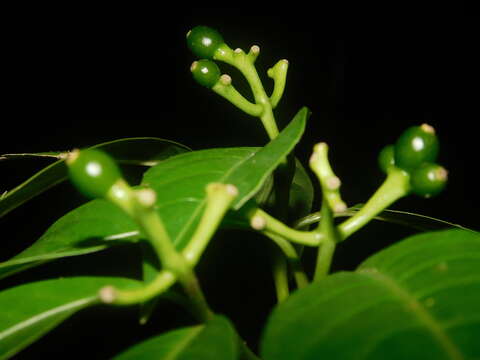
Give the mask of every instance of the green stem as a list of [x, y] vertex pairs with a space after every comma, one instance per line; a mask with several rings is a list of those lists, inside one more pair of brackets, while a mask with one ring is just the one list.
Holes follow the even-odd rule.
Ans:
[[106, 286], [100, 290], [100, 297], [103, 303], [112, 303], [116, 305], [130, 305], [144, 302], [149, 300], [159, 294], [166, 291], [176, 282], [177, 278], [171, 271], [161, 270], [152, 282], [138, 289], [126, 290], [117, 289], [110, 286]]
[[342, 242], [365, 225], [386, 208], [399, 199], [407, 195], [410, 191], [409, 176], [405, 171], [395, 168], [389, 172], [385, 181], [377, 190], [362, 208], [353, 216], [339, 225], [339, 230]]
[[297, 252], [293, 245], [283, 237], [273, 233], [266, 231], [265, 235], [275, 242], [287, 259], [292, 271], [298, 288], [302, 288], [308, 286], [309, 282], [308, 278], [303, 269], [302, 264], [299, 257]]
[[314, 275], [314, 281], [317, 281], [323, 278], [329, 274], [332, 261], [336, 246], [339, 239], [339, 235], [335, 226], [332, 212], [325, 198], [324, 198], [321, 211], [322, 215], [322, 219], [319, 226], [318, 231], [322, 232], [325, 238], [318, 250], [318, 253], [316, 267]]
[[198, 279], [186, 259], [175, 249], [161, 220], [154, 207], [156, 200], [156, 194], [152, 189], [131, 190], [126, 183], [122, 183], [122, 187], [114, 190], [109, 198], [131, 215], [152, 245], [161, 263], [164, 270], [158, 273], [155, 279], [144, 287], [139, 289], [121, 291], [108, 286], [100, 289], [100, 297], [103, 302], [121, 305], [144, 302], [165, 291], [178, 280], [191, 300], [199, 318], [203, 320], [209, 319], [213, 314], [208, 305], [198, 283]]
[[246, 113], [252, 116], [259, 117], [262, 113], [262, 105], [254, 104], [249, 101], [239, 93], [231, 83], [231, 77], [225, 74], [220, 77], [220, 79], [212, 88], [212, 90], [229, 101], [234, 105]]
[[188, 272], [189, 268], [182, 256], [176, 250], [161, 220], [154, 207], [156, 200], [156, 193], [151, 189], [147, 188], [138, 190], [133, 190], [123, 179], [114, 184], [109, 191], [106, 198], [111, 201], [129, 214], [138, 225], [143, 233], [151, 244], [165, 269], [174, 273], [181, 278], [183, 273]]
[[279, 132], [273, 113], [272, 109], [270, 105], [264, 107], [264, 109], [263, 113], [260, 118], [265, 129], [270, 139], [274, 139], [278, 136]]
[[211, 183], [206, 187], [207, 197], [207, 203], [205, 209], [198, 225], [192, 237], [187, 245], [182, 252], [183, 256], [191, 266], [195, 266], [198, 262], [209, 242], [222, 220], [225, 214], [228, 210], [234, 199], [238, 194], [238, 189], [234, 186], [229, 184]]
[[288, 267], [286, 259], [282, 252], [277, 248], [272, 246], [270, 254], [272, 265], [272, 273], [276, 292], [277, 302], [280, 303], [287, 299], [290, 293], [289, 287], [288, 274]]
[[186, 281], [183, 282], [182, 285], [187, 295], [192, 301], [192, 310], [196, 315], [197, 319], [202, 322], [205, 322], [212, 319], [214, 316], [214, 312], [210, 308], [207, 302], [203, 292], [196, 276], [189, 276]]
[[340, 179], [334, 174], [328, 159], [328, 146], [325, 142], [315, 144], [313, 153], [309, 161], [309, 165], [319, 180], [322, 189], [323, 199], [334, 212], [341, 212], [346, 209], [346, 205], [342, 199], [339, 191], [341, 183]]
[[177, 252], [156, 212], [153, 208], [151, 209], [143, 209], [138, 212], [136, 216], [137, 223], [139, 224], [142, 231], [146, 236], [152, 245], [158, 257], [161, 261], [162, 267], [179, 275], [188, 271], [189, 268], [182, 256]]
[[[284, 221], [288, 221], [288, 212], [290, 197], [290, 190], [293, 178], [293, 174], [295, 169], [295, 161], [292, 156], [288, 156], [284, 160], [274, 172], [275, 205], [273, 210], [276, 217]], [[272, 260], [272, 271], [277, 292], [277, 298], [279, 303], [285, 300], [289, 295], [289, 269], [287, 261], [283, 252], [280, 251], [275, 247], [271, 254]]]
[[251, 88], [256, 104], [261, 106], [262, 110], [259, 116], [265, 129], [270, 139], [274, 139], [279, 133], [277, 125], [274, 117], [270, 100], [265, 91], [254, 65], [254, 61], [258, 52], [253, 58], [250, 52], [247, 56], [240, 48], [234, 51], [224, 44], [217, 49], [217, 51], [214, 58], [229, 64], [237, 68], [243, 75], [249, 84]]
[[268, 76], [274, 80], [274, 88], [271, 96], [270, 97], [270, 101], [273, 109], [278, 105], [278, 104], [283, 95], [284, 90], [285, 88], [287, 71], [288, 69], [288, 61], [284, 59], [279, 61], [276, 65], [267, 71]]
[[257, 230], [264, 234], [271, 233], [279, 235], [293, 242], [303, 245], [316, 247], [320, 245], [323, 240], [323, 236], [321, 233], [313, 231], [302, 231], [291, 228], [259, 208], [253, 208], [247, 211], [246, 215], [253, 229]]

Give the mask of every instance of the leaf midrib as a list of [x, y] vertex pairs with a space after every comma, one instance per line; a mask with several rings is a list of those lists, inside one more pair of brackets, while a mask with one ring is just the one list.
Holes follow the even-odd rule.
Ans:
[[194, 327], [190, 329], [190, 334], [184, 337], [177, 347], [176, 347], [169, 353], [165, 359], [166, 360], [175, 360], [180, 353], [185, 349], [189, 346], [189, 345], [198, 335], [204, 328], [204, 327], [205, 326], [201, 325], [200, 326]]
[[358, 274], [372, 278], [385, 287], [395, 296], [407, 304], [408, 304], [408, 308], [417, 318], [421, 324], [422, 324], [429, 330], [433, 337], [444, 350], [451, 360], [464, 360], [464, 358], [457, 346], [449, 337], [437, 320], [413, 295], [408, 292], [408, 290], [401, 286], [393, 279], [386, 274], [380, 272], [375, 268], [364, 268], [357, 271]]

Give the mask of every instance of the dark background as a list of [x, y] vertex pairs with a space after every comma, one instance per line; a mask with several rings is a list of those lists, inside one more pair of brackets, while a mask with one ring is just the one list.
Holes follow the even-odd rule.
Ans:
[[[379, 150], [393, 141], [406, 127], [426, 122], [436, 127], [441, 143], [440, 161], [449, 171], [450, 185], [439, 197], [427, 200], [411, 196], [395, 204], [395, 208], [425, 214], [478, 229], [478, 140], [477, 131], [479, 90], [478, 19], [468, 7], [419, 7], [413, 8], [345, 8], [321, 6], [315, 9], [292, 9], [276, 15], [259, 10], [253, 15], [252, 9], [218, 8], [155, 9], [146, 7], [101, 8], [82, 6], [11, 10], [11, 23], [4, 34], [2, 78], [3, 90], [0, 153], [30, 152], [73, 149], [123, 137], [155, 136], [177, 141], [196, 149], [231, 146], [262, 146], [268, 141], [259, 122], [242, 113], [217, 95], [195, 83], [188, 68], [195, 58], [185, 46], [185, 34], [193, 26], [202, 24], [217, 28], [231, 47], [247, 49], [255, 43], [262, 48], [256, 67], [270, 92], [272, 83], [265, 75], [267, 69], [284, 57], [290, 62], [286, 91], [276, 113], [282, 128], [304, 104], [313, 111], [304, 139], [296, 148], [297, 156], [306, 164], [313, 145], [321, 140], [329, 143], [331, 165], [343, 181], [342, 194], [349, 205], [366, 201], [383, 179], [375, 161]], [[274, 302], [264, 239], [221, 233], [198, 268], [212, 308], [231, 317], [240, 332], [255, 346], [264, 319]], [[97, 354], [95, 358], [107, 358], [131, 343], [161, 331], [193, 322], [177, 307], [168, 303], [157, 311], [152, 322], [142, 328], [137, 325], [135, 309], [91, 309], [75, 316], [22, 354], [19, 358], [35, 358], [50, 351]], [[1, 262], [35, 241], [62, 213], [86, 201], [66, 182], [0, 219], [4, 249], [0, 254]], [[20, 282], [63, 275], [114, 275], [134, 264], [132, 249], [117, 249], [104, 253], [59, 261], [2, 282], [4, 288]], [[351, 269], [369, 254], [412, 232], [399, 226], [375, 224], [340, 246], [334, 264], [334, 270]], [[0, 192], [10, 189], [46, 165], [46, 161], [18, 160], [0, 163]], [[220, 67], [233, 76], [235, 85], [243, 91], [247, 90], [238, 73], [225, 66]]]

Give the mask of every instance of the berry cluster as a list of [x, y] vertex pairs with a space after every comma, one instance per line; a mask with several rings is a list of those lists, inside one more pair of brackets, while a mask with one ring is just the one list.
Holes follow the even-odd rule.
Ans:
[[439, 151], [439, 143], [433, 127], [427, 124], [423, 124], [420, 126], [413, 126], [404, 131], [394, 144], [385, 146], [381, 151], [378, 158], [379, 165], [382, 170], [387, 173], [393, 169], [400, 169], [407, 172], [410, 176], [410, 181], [411, 191], [416, 194], [425, 197], [431, 197], [436, 195], [444, 189], [447, 181], [447, 172], [445, 168], [436, 163]]
[[211, 61], [214, 57], [216, 52], [224, 43], [223, 36], [215, 30], [206, 26], [197, 26], [188, 32], [187, 37], [187, 45], [193, 53], [201, 59], [192, 64], [191, 69], [194, 79], [200, 84], [209, 88], [213, 87], [217, 83], [220, 78], [220, 70], [215, 62]]

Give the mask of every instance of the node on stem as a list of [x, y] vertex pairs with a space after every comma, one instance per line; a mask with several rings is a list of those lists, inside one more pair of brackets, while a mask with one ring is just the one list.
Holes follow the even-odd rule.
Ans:
[[111, 304], [115, 301], [117, 296], [116, 293], [116, 289], [112, 286], [108, 285], [100, 289], [99, 294], [98, 294], [101, 301], [106, 304]]

